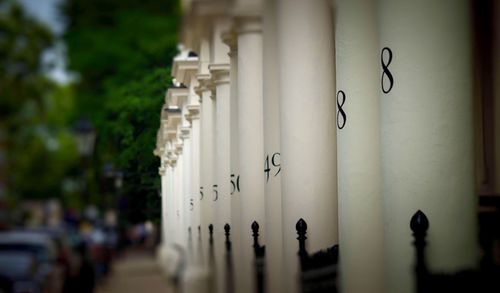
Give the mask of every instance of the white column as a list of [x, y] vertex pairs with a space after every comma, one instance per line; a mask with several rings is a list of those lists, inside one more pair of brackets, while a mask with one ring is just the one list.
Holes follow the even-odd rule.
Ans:
[[215, 104], [212, 98], [212, 90], [211, 77], [209, 73], [208, 67], [210, 60], [210, 42], [203, 38], [201, 41], [199, 57], [200, 61], [199, 73], [197, 77], [199, 84], [197, 91], [200, 97], [201, 109], [200, 114], [201, 124], [200, 159], [201, 175], [200, 182], [201, 184], [199, 188], [200, 194], [201, 216], [200, 223], [203, 249], [202, 251], [206, 261], [208, 254], [208, 241], [209, 239], [208, 226], [213, 223], [213, 210], [214, 206], [213, 197], [214, 199], [213, 187], [215, 179], [214, 172], [214, 120]]
[[217, 292], [224, 292], [226, 283], [224, 278], [225, 266], [225, 246], [224, 225], [230, 222], [231, 211], [230, 190], [231, 192], [230, 175], [230, 105], [229, 65], [228, 48], [223, 42], [221, 34], [229, 28], [229, 20], [223, 16], [214, 21], [214, 26], [212, 34], [213, 57], [209, 68], [212, 78], [213, 85], [215, 88], [215, 101], [214, 128], [215, 138], [214, 173], [215, 177], [214, 180], [216, 196], [214, 199], [214, 240], [215, 262], [215, 287]]
[[209, 237], [208, 226], [213, 223], [213, 219], [214, 201], [215, 195], [213, 191], [213, 185], [215, 184], [214, 163], [214, 118], [215, 104], [212, 98], [212, 93], [211, 89], [206, 87], [210, 85], [210, 80], [208, 79], [199, 79], [201, 87], [201, 156], [200, 160], [201, 170], [200, 202], [201, 206], [201, 230], [203, 246], [203, 252], [206, 260], [208, 255], [208, 243]]
[[263, 18], [263, 62], [264, 66], [263, 74], [264, 116], [264, 149], [265, 159], [264, 163], [265, 177], [266, 182], [265, 187], [265, 201], [266, 221], [264, 226], [266, 227], [266, 291], [276, 293], [283, 292], [283, 260], [282, 223], [281, 182], [280, 123], [279, 100], [279, 87], [278, 64], [276, 25], [276, 0], [264, 1]]
[[162, 253], [165, 253], [165, 249], [167, 245], [168, 239], [168, 231], [167, 226], [168, 222], [167, 217], [167, 207], [166, 203], [167, 197], [168, 183], [166, 171], [167, 167], [166, 157], [163, 153], [163, 151], [160, 151], [161, 155], [160, 157], [161, 159], [160, 176], [161, 174], [161, 205], [162, 209], [161, 213], [162, 217], [162, 228], [161, 232], [162, 238], [162, 246], [163, 248]]
[[413, 288], [414, 252], [409, 222], [412, 215], [419, 209], [427, 215], [430, 225], [427, 240], [427, 259], [431, 270], [444, 271], [473, 266], [477, 258], [476, 207], [474, 187], [472, 73], [469, 9], [470, 4], [467, 0], [413, 1], [380, 0], [380, 20], [379, 77], [381, 81], [380, 99], [381, 111], [381, 147], [385, 225], [385, 271], [387, 292], [410, 292]]
[[340, 264], [342, 292], [380, 292], [385, 292], [383, 288], [383, 223], [380, 164], [380, 120], [379, 101], [380, 81], [378, 51], [377, 8], [375, 0], [337, 0], [336, 5], [336, 75], [337, 93], [335, 97], [343, 112], [337, 111], [338, 178], [339, 230]]
[[177, 160], [176, 164], [174, 168], [174, 179], [175, 201], [174, 203], [175, 207], [175, 219], [174, 226], [175, 224], [176, 244], [185, 248], [186, 238], [186, 232], [184, 229], [184, 218], [183, 214], [184, 200], [183, 168], [184, 164], [183, 145], [182, 141], [180, 139], [180, 134], [178, 129], [178, 138], [175, 144], [176, 150]]
[[195, 89], [198, 84], [195, 74], [190, 76], [188, 99], [188, 103], [186, 107], [188, 111], [186, 117], [189, 122], [191, 127], [191, 131], [190, 135], [191, 139], [190, 161], [191, 165], [191, 173], [189, 201], [188, 203], [191, 220], [191, 234], [193, 243], [193, 247], [196, 252], [196, 245], [198, 237], [198, 226], [200, 226], [200, 218], [201, 214], [200, 203], [200, 195], [199, 190], [201, 185], [200, 180], [201, 169], [200, 168], [200, 106], [199, 102], [200, 98], [196, 94]]
[[285, 292], [298, 292], [298, 246], [295, 224], [301, 217], [308, 223], [307, 238], [308, 251], [312, 252], [329, 247], [338, 243], [337, 228], [337, 193], [336, 150], [335, 93], [333, 30], [332, 8], [328, 1], [279, 0], [277, 5], [278, 17], [277, 27], [278, 37], [278, 51], [280, 71], [280, 86], [282, 193], [282, 202], [284, 261], [285, 282], [287, 286]]
[[200, 121], [199, 112], [200, 106], [197, 101], [198, 97], [191, 92], [188, 107], [189, 113], [187, 117], [191, 124], [190, 143], [190, 152], [185, 147], [186, 157], [190, 156], [190, 165], [191, 173], [189, 182], [191, 191], [188, 198], [188, 213], [190, 214], [192, 241], [192, 247], [193, 251], [192, 258], [183, 275], [184, 281], [182, 287], [183, 292], [190, 293], [195, 293], [210, 292], [207, 283], [207, 277], [206, 272], [201, 265], [203, 263], [201, 259], [198, 243], [198, 227], [200, 224], [200, 196], [199, 192], [200, 182]]
[[167, 152], [168, 159], [166, 169], [166, 199], [165, 203], [166, 207], [166, 228], [167, 238], [167, 242], [169, 249], [175, 238], [175, 230], [174, 223], [175, 219], [174, 214], [175, 216], [174, 192], [175, 194], [174, 185], [174, 179], [173, 168], [175, 160], [170, 140], [167, 144]]
[[[183, 172], [182, 179], [183, 177], [183, 191], [182, 198], [183, 196], [182, 211], [183, 224], [182, 228], [184, 232], [184, 236], [183, 243], [185, 247], [186, 252], [186, 256], [189, 249], [188, 244], [189, 246], [188, 239], [189, 239], [188, 228], [192, 226], [191, 219], [190, 196], [192, 193], [192, 189], [191, 182], [192, 178], [191, 161], [191, 139], [190, 134], [191, 134], [189, 126], [185, 126], [181, 128], [181, 138], [183, 141], [183, 164], [182, 168]], [[187, 113], [187, 110], [184, 106], [183, 113]]]
[[173, 245], [175, 242], [176, 233], [175, 228], [175, 191], [174, 186], [175, 182], [174, 177], [174, 170], [175, 162], [176, 158], [173, 152], [173, 148], [171, 142], [167, 142], [168, 154], [168, 163], [166, 169], [166, 183], [167, 187], [166, 200], [166, 232], [167, 236], [166, 259], [166, 266], [167, 274], [170, 275], [174, 273], [176, 258], [175, 252], [173, 250]]
[[[264, 178], [263, 169], [264, 150], [263, 133], [263, 101], [262, 78], [262, 37], [260, 20], [256, 18], [241, 18], [238, 29], [238, 94], [239, 158], [241, 209], [241, 232], [241, 263], [242, 283], [241, 292], [253, 292], [255, 286], [253, 261], [254, 257], [252, 245], [253, 241], [251, 230], [251, 225], [253, 221], [264, 223], [265, 217]], [[265, 227], [261, 224], [261, 242], [265, 244]]]
[[237, 36], [232, 30], [224, 35], [224, 40], [230, 49], [229, 53], [230, 61], [230, 169], [231, 175], [230, 179], [231, 189], [230, 194], [231, 200], [230, 235], [232, 246], [232, 253], [234, 284], [242, 284], [241, 277], [241, 268], [239, 254], [240, 256], [241, 214], [241, 197], [239, 189], [240, 185], [239, 156], [239, 126], [238, 122], [239, 118], [238, 111], [238, 71]]
[[225, 285], [224, 273], [225, 271], [225, 239], [223, 226], [227, 223], [230, 223], [231, 211], [231, 188], [230, 177], [231, 173], [230, 166], [230, 98], [229, 71], [229, 63], [222, 66], [213, 67], [213, 73], [216, 90], [216, 95], [217, 99], [216, 106], [216, 158], [215, 162], [216, 168], [216, 178], [218, 196], [215, 209], [214, 230], [214, 243], [216, 252], [217, 272], [217, 287], [219, 292], [223, 292]]
[[191, 150], [190, 154], [191, 158], [191, 191], [189, 199], [189, 208], [191, 216], [191, 229], [193, 244], [194, 248], [197, 240], [197, 228], [200, 224], [200, 216], [201, 212], [200, 207], [200, 195], [199, 191], [200, 185], [200, 126], [199, 105], [189, 105], [189, 118], [191, 122]]

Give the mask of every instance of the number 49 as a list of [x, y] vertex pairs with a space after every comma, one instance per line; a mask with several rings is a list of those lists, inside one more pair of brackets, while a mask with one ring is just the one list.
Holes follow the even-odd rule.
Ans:
[[[280, 163], [279, 161], [280, 157], [280, 153], [278, 151], [271, 156], [271, 165], [278, 168], [273, 177], [274, 177], [280, 173], [281, 169]], [[270, 173], [271, 169], [271, 167], [269, 163], [269, 155], [267, 155], [265, 161], [265, 168], [264, 172], [266, 173], [266, 182], [270, 181], [269, 180]]]

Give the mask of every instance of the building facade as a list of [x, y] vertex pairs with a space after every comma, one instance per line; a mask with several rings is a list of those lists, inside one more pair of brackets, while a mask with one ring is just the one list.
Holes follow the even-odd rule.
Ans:
[[[474, 174], [493, 170], [499, 163], [491, 158], [479, 167], [477, 157], [499, 152], [487, 144], [479, 151], [477, 140], [484, 124], [478, 123], [476, 102], [483, 101], [474, 81], [477, 77], [472, 36], [473, 16], [469, 1], [319, 0], [184, 0], [181, 35], [182, 51], [173, 61], [174, 84], [166, 92], [155, 153], [161, 160], [160, 173], [162, 185], [162, 244], [158, 254], [162, 267], [187, 292], [299, 292], [304, 289], [304, 272], [300, 262], [298, 234], [300, 218], [307, 224], [306, 249], [311, 253], [337, 245], [336, 285], [341, 292], [413, 292], [415, 287], [414, 269], [415, 255], [409, 222], [418, 209], [426, 214], [431, 224], [427, 237], [428, 266], [437, 272], [476, 267], [478, 262], [477, 213], [478, 190], [486, 188], [488, 194], [499, 194], [494, 177], [483, 187]], [[497, 117], [485, 125], [499, 125]], [[265, 244], [264, 257], [258, 248]]]

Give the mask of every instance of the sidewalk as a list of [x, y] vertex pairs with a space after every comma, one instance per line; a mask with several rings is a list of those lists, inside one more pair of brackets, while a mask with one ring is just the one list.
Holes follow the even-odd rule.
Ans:
[[162, 275], [156, 263], [154, 255], [149, 252], [140, 250], [129, 250], [121, 258], [116, 260], [113, 267], [113, 272], [105, 282], [97, 287], [96, 293], [135, 293], [139, 292], [150, 293], [174, 293], [173, 289]]

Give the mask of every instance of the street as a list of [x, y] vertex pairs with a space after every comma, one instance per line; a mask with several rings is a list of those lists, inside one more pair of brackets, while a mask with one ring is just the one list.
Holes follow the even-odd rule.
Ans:
[[109, 277], [101, 284], [97, 286], [96, 293], [133, 293], [140, 292], [155, 293], [159, 292], [170, 293], [174, 292], [173, 288], [168, 283], [164, 276], [162, 276], [155, 260], [155, 255], [150, 252], [142, 250], [127, 250], [124, 255], [117, 259], [113, 266], [113, 271]]

